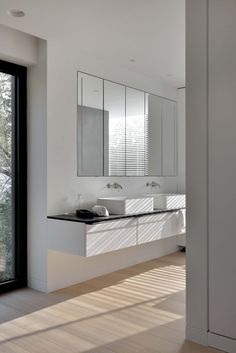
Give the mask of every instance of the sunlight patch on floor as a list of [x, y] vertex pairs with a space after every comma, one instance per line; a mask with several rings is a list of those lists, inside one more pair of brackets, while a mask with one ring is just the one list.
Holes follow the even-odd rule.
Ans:
[[[185, 275], [184, 256], [180, 254], [174, 254], [168, 257], [144, 263], [61, 290], [47, 296], [51, 301], [54, 295], [62, 299], [54, 305], [49, 305], [1, 324], [0, 329], [0, 353], [6, 353], [102, 353], [206, 353], [215, 351], [191, 343], [191, 350], [188, 342], [184, 342], [185, 318]], [[32, 291], [32, 301], [35, 293], [39, 299], [41, 294]]]

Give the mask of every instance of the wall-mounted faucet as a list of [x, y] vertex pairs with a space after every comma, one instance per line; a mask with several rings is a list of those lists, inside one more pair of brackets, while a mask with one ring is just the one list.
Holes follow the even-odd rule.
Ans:
[[116, 183], [109, 183], [105, 186], [110, 189], [110, 188], [114, 189], [118, 189], [116, 190], [120, 191], [120, 189], [123, 189], [122, 185], [118, 184], [120, 183], [114, 182]]
[[160, 184], [156, 183], [158, 182], [153, 181], [151, 182], [147, 182], [146, 185], [148, 187], [155, 188], [156, 190], [157, 187], [160, 188]]

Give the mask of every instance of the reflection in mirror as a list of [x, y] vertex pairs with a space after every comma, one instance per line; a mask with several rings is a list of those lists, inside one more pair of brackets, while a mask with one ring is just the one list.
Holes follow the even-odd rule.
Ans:
[[78, 142], [78, 176], [176, 176], [176, 149], [176, 102], [132, 88], [90, 75], [78, 72], [78, 97], [77, 116], [78, 126], [77, 130]]
[[148, 117], [145, 113], [145, 96], [144, 92], [134, 89], [126, 87], [126, 92], [126, 176], [141, 176], [148, 175], [148, 160], [147, 156], [148, 146], [148, 126], [147, 121]]
[[162, 168], [162, 103], [163, 99], [155, 95], [146, 94], [146, 113], [148, 116], [148, 135], [149, 133], [148, 142], [148, 164], [149, 168], [148, 169], [149, 175], [161, 176]]
[[104, 112], [108, 117], [108, 128], [107, 126], [108, 134], [108, 145], [104, 147], [105, 154], [108, 158], [107, 164], [109, 167], [104, 174], [108, 176], [125, 176], [125, 136], [126, 132], [125, 121], [125, 86], [108, 81], [104, 80]]
[[104, 172], [104, 155], [103, 151], [104, 147], [104, 140], [106, 133], [104, 133], [103, 114], [103, 80], [92, 76], [81, 73], [78, 73], [78, 105], [77, 109], [78, 127], [78, 175], [85, 176], [103, 176]]
[[176, 175], [176, 118], [176, 103], [171, 101], [164, 100], [162, 109], [163, 113], [162, 130], [162, 156], [163, 154], [162, 171], [163, 175], [168, 176], [172, 176]]

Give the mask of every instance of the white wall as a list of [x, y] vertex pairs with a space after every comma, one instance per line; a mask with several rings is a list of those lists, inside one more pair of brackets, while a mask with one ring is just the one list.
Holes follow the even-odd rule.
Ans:
[[[62, 38], [48, 42], [48, 213], [53, 214], [67, 211], [70, 206], [74, 207], [73, 200], [68, 200], [79, 193], [83, 194], [87, 202], [94, 202], [97, 196], [110, 194], [110, 191], [106, 190], [105, 186], [109, 179], [105, 178], [77, 178], [77, 165], [76, 161], [77, 155], [77, 117], [76, 113], [77, 107], [77, 77], [76, 72], [79, 70], [145, 90], [167, 97], [177, 100], [177, 94], [176, 89], [170, 87], [160, 81], [114, 66], [109, 62], [103, 62], [86, 52], [85, 48], [80, 48], [79, 43], [75, 45], [77, 39], [69, 37], [70, 38]], [[131, 193], [142, 192], [146, 190], [144, 186], [148, 178], [120, 178], [119, 182], [124, 186], [123, 193]], [[160, 180], [164, 190], [170, 189], [172, 191], [176, 190], [177, 184], [175, 177], [170, 179]]]
[[47, 291], [47, 102], [47, 41], [37, 40], [37, 64], [33, 65], [28, 68], [28, 124], [27, 128], [28, 138], [28, 227], [28, 285], [38, 290]]
[[17, 31], [7, 27], [0, 25], [0, 58], [3, 60], [9, 61], [14, 63], [23, 65], [28, 66], [37, 62], [37, 39], [34, 37], [29, 35], [22, 32]]
[[47, 291], [47, 169], [47, 157], [46, 140], [47, 136], [46, 132], [47, 124], [46, 88], [47, 84], [46, 79], [47, 58], [46, 49], [46, 42], [29, 35], [0, 25], [0, 59], [7, 60], [14, 63], [27, 66], [28, 85], [27, 128], [27, 134], [28, 156], [27, 161], [28, 197], [28, 277], [28, 285], [43, 291]]
[[188, 236], [186, 240], [187, 252], [187, 310], [186, 319], [187, 323], [186, 332], [187, 338], [207, 345], [208, 316], [208, 307], [207, 303], [208, 295], [207, 291], [208, 287], [207, 266], [208, 257], [207, 253], [208, 211], [207, 186], [208, 182], [207, 177], [207, 165], [208, 161], [207, 154], [207, 133], [208, 129], [207, 118], [207, 0], [187, 0], [186, 3], [186, 71], [187, 75], [186, 90], [186, 166], [187, 222], [187, 230]]
[[177, 152], [178, 160], [178, 192], [181, 193], [185, 193], [186, 189], [186, 111], [185, 113], [186, 90], [185, 88], [182, 88], [178, 89], [178, 110], [177, 108], [178, 114], [178, 123], [177, 127], [178, 131], [178, 135], [177, 139], [178, 143], [178, 154]]
[[48, 251], [48, 287], [47, 289], [49, 292], [96, 277], [139, 263], [160, 257], [173, 252], [176, 251], [177, 236], [157, 241], [116, 251], [101, 255], [86, 258], [53, 251]]
[[232, 353], [236, 352], [236, 308], [235, 304], [236, 292], [236, 283], [235, 279], [236, 267], [235, 251], [236, 247], [235, 226], [236, 193], [235, 189], [236, 171], [235, 155], [236, 149], [236, 117], [235, 113], [236, 87], [236, 9], [236, 2], [232, 0], [225, 1], [219, 0], [209, 0], [208, 51], [209, 64], [208, 79], [208, 153], [209, 157], [208, 164], [208, 173], [209, 177], [208, 186], [208, 201], [209, 209], [208, 213], [209, 275], [209, 339], [211, 345]]
[[[74, 37], [53, 39], [48, 41], [48, 83], [47, 90], [48, 100], [47, 104], [48, 112], [48, 162], [48, 214], [56, 214], [71, 211], [76, 208], [77, 193], [84, 195], [85, 206], [95, 202], [97, 197], [108, 195], [117, 195], [117, 191], [107, 190], [106, 183], [113, 181], [117, 181], [122, 184], [123, 189], [118, 195], [144, 193], [149, 191], [145, 185], [148, 180], [156, 179], [162, 186], [161, 191], [177, 191], [177, 178], [164, 178], [122, 177], [118, 178], [92, 177], [77, 177], [77, 70], [79, 70], [157, 94], [166, 97], [177, 100], [177, 91], [159, 80], [150, 78], [118, 67], [110, 62], [105, 62], [90, 54], [76, 42]], [[62, 283], [72, 284], [108, 272], [166, 253], [175, 251], [177, 247], [175, 238], [151, 245], [139, 246], [132, 249], [121, 250], [113, 254], [106, 254], [89, 259], [48, 251], [48, 291], [57, 288]]]

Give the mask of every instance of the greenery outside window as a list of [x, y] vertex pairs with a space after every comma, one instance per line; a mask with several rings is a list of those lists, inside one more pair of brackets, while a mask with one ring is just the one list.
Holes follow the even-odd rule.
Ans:
[[25, 67], [2, 61], [0, 61], [0, 292], [20, 287], [26, 285], [26, 273], [27, 263], [26, 258], [27, 210], [26, 206], [27, 194], [27, 169], [26, 116], [26, 75], [27, 71]]

